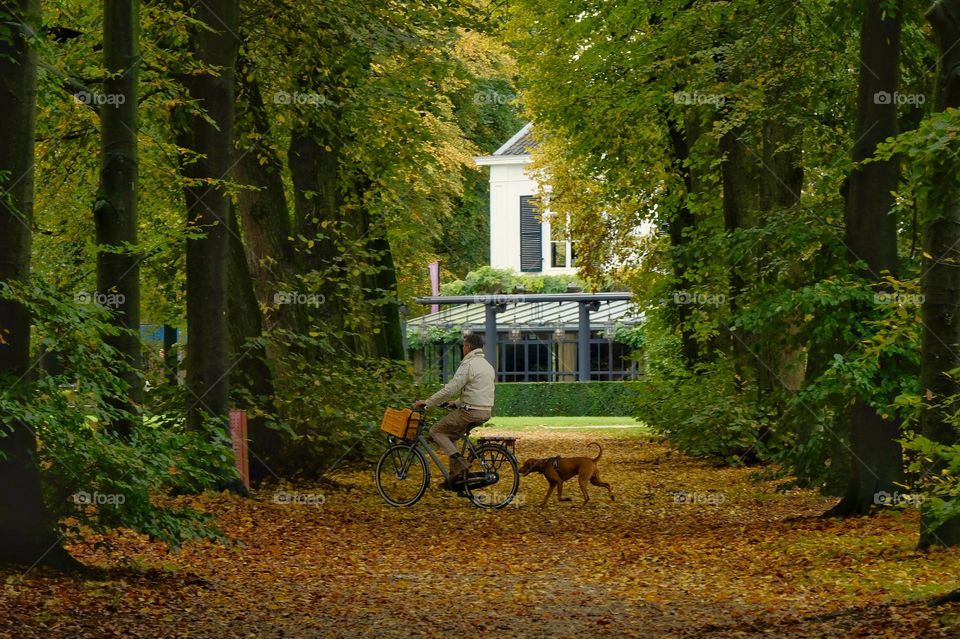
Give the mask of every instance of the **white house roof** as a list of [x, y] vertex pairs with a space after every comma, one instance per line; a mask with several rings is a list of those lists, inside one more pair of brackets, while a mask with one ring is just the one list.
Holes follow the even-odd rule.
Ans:
[[530, 150], [535, 146], [535, 142], [532, 136], [532, 122], [522, 127], [518, 132], [493, 153], [494, 156], [506, 156], [529, 155]]
[[479, 156], [474, 158], [475, 162], [481, 166], [497, 164], [524, 164], [530, 161], [530, 150], [537, 145], [532, 135], [532, 121], [524, 126], [491, 155], [487, 156]]
[[[515, 327], [525, 330], [553, 330], [560, 327], [566, 330], [577, 330], [580, 305], [573, 303], [549, 302], [513, 302], [507, 303], [505, 311], [497, 313], [497, 324], [499, 330], [508, 330]], [[441, 327], [470, 327], [478, 331], [485, 325], [485, 304], [457, 304], [442, 307], [440, 311], [408, 320], [410, 326]], [[615, 323], [632, 324], [638, 323], [644, 319], [633, 303], [627, 300], [600, 301], [599, 309], [590, 313], [591, 330], [602, 330]]]

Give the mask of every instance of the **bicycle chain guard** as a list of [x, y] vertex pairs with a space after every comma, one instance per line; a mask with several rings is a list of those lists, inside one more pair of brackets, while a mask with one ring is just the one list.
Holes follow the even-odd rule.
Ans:
[[466, 478], [460, 477], [454, 480], [451, 485], [452, 489], [462, 492], [467, 486], [471, 489], [477, 489], [492, 485], [499, 481], [499, 474], [495, 471], [488, 471], [484, 472], [473, 472], [467, 474]]

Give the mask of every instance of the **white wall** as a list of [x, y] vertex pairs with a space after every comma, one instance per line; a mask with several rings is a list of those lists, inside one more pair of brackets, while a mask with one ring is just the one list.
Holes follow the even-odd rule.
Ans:
[[[490, 163], [490, 246], [491, 266], [520, 272], [520, 196], [537, 196], [539, 186], [526, 170], [526, 163], [515, 162], [502, 164]], [[576, 274], [576, 267], [554, 268], [550, 267], [551, 245], [551, 231], [548, 213], [543, 221], [542, 236], [543, 244], [542, 249], [543, 263], [541, 272], [545, 274]]]

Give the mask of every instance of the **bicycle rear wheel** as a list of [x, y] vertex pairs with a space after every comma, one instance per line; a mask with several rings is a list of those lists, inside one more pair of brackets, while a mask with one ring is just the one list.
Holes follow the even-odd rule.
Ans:
[[415, 444], [396, 444], [389, 447], [379, 459], [376, 469], [376, 485], [381, 496], [389, 505], [397, 507], [412, 506], [424, 495], [429, 483], [429, 469], [423, 454]]
[[476, 448], [477, 455], [474, 459], [470, 474], [484, 473], [491, 478], [496, 478], [496, 482], [471, 488], [470, 482], [465, 483], [463, 490], [475, 505], [482, 508], [501, 509], [514, 502], [519, 484], [519, 474], [517, 461], [513, 454], [504, 446], [497, 444], [484, 444]]

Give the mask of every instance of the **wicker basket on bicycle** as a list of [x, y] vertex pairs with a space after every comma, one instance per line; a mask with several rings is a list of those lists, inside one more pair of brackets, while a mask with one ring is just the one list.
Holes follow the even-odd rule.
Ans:
[[416, 439], [419, 429], [423, 414], [418, 411], [414, 411], [410, 409], [397, 409], [387, 408], [381, 422], [381, 430], [386, 433], [395, 437], [406, 440], [411, 440]]

